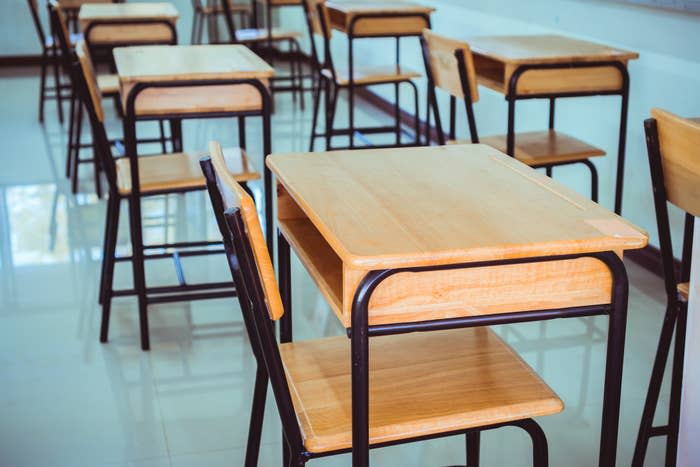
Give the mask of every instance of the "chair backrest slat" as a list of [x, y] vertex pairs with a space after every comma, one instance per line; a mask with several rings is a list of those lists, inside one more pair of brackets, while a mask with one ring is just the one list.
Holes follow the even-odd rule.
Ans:
[[98, 86], [93, 63], [91, 59], [87, 45], [84, 40], [80, 40], [76, 45], [75, 49], [87, 87], [90, 99], [94, 107], [96, 116], [99, 122], [104, 122], [104, 112], [102, 104], [102, 96]]
[[470, 48], [468, 43], [441, 36], [426, 28], [423, 32], [423, 37], [428, 47], [432, 75], [435, 86], [458, 98], [464, 98], [465, 92], [461, 78], [456, 52], [460, 49], [464, 56], [467, 76], [469, 81], [468, 85], [472, 103], [477, 102], [479, 97], [473, 58]]
[[667, 198], [670, 202], [693, 216], [700, 216], [700, 123], [689, 120], [660, 109], [652, 109], [651, 114], [656, 121], [658, 132], [659, 146], [663, 170], [663, 175]]
[[[325, 3], [325, 0], [303, 0], [303, 3], [308, 22], [312, 33], [316, 35], [330, 39], [332, 35], [332, 30], [330, 27], [330, 19], [328, 9]], [[321, 15], [323, 15], [324, 23], [321, 23]], [[324, 24], [327, 26], [324, 29]]]
[[239, 208], [246, 228], [246, 232], [253, 251], [258, 275], [263, 288], [270, 319], [277, 320], [284, 314], [284, 310], [275, 274], [263, 234], [254, 202], [248, 193], [241, 187], [228, 170], [220, 145], [212, 141], [209, 146], [211, 160], [215, 169], [226, 208]]

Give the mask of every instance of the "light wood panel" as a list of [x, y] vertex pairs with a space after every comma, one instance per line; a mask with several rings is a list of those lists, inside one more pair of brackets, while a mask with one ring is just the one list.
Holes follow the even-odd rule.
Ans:
[[97, 85], [103, 95], [106, 94], [115, 94], [119, 93], [119, 78], [117, 74], [102, 74], [97, 76]]
[[[646, 234], [598, 205], [484, 144], [391, 150], [340, 151], [323, 154], [270, 155], [268, 165], [278, 178], [278, 210], [281, 229], [344, 326], [350, 327], [352, 300], [360, 282], [369, 270], [599, 251], [618, 251], [645, 246]], [[611, 296], [611, 278], [606, 266], [594, 259], [580, 259], [547, 263], [502, 266], [468, 270], [399, 274], [383, 282], [375, 291], [369, 305], [369, 325], [608, 303]]]
[[369, 1], [356, 0], [352, 1], [330, 1], [326, 3], [332, 27], [348, 34], [354, 17], [363, 14], [369, 14], [376, 15], [376, 18], [365, 18], [357, 20], [354, 25], [353, 34], [357, 37], [371, 37], [401, 34], [410, 35], [420, 35], [423, 29], [431, 27], [424, 18], [417, 16], [389, 17], [395, 13], [412, 13], [429, 15], [436, 9], [407, 1], [400, 0], [382, 1]]
[[658, 130], [667, 199], [672, 203], [687, 212], [695, 216], [700, 216], [700, 122], [683, 118], [661, 109], [652, 109], [651, 116], [656, 120]]
[[[508, 92], [508, 85], [511, 75], [520, 64], [535, 64], [573, 63], [602, 61], [618, 61], [626, 66], [628, 61], [639, 57], [637, 53], [558, 35], [530, 35], [528, 36], [476, 36], [469, 39], [479, 82], [485, 86], [505, 94]], [[620, 89], [622, 82], [620, 73], [612, 67], [595, 67], [589, 68], [549, 70], [533, 70], [525, 72], [519, 80], [517, 90], [519, 94], [531, 94], [561, 92], [610, 91]]]
[[469, 81], [470, 94], [472, 102], [477, 102], [479, 98], [476, 76], [473, 59], [469, 44], [465, 42], [457, 41], [437, 34], [427, 29], [422, 32], [429, 50], [431, 71], [435, 86], [458, 98], [463, 99], [464, 95], [458, 64], [455, 54], [457, 50], [462, 50], [465, 58], [466, 71]]
[[[198, 153], [178, 153], [139, 157], [139, 183], [141, 193], [147, 193], [192, 188], [205, 188], [205, 181], [199, 163], [199, 159], [208, 154], [204, 152]], [[242, 182], [259, 179], [260, 175], [248, 160], [244, 150], [237, 148], [225, 148], [224, 153], [227, 170], [237, 182]], [[121, 158], [116, 161], [118, 185], [120, 193], [124, 195], [131, 193], [131, 179], [130, 162], [128, 158]]]
[[270, 40], [284, 40], [297, 39], [301, 37], [301, 32], [285, 30], [274, 28], [268, 34], [268, 30], [264, 28], [259, 29], [237, 29], [235, 32], [236, 40], [243, 43], [258, 42]]
[[[593, 157], [604, 156], [605, 151], [566, 134], [552, 130], [529, 132], [517, 133], [515, 139], [515, 158], [530, 166], [577, 161]], [[505, 153], [507, 135], [494, 135], [496, 136], [481, 137], [480, 142], [491, 146]]]
[[[354, 83], [361, 85], [388, 83], [419, 78], [421, 74], [400, 65], [387, 65], [381, 66], [364, 67], [360, 66], [354, 67], [353, 73]], [[345, 69], [338, 69], [336, 66], [336, 77], [335, 82], [339, 85], [346, 85], [349, 81], [349, 72]], [[334, 78], [330, 69], [322, 69], [323, 75], [330, 79]]]
[[94, 67], [88, 51], [87, 46], [84, 40], [80, 40], [76, 45], [75, 49], [88, 90], [89, 95], [94, 108], [97, 119], [101, 122], [104, 122], [104, 110], [101, 102], [102, 98], [101, 89], [95, 75]]
[[[370, 338], [369, 435], [371, 444], [468, 428], [557, 413], [563, 409], [563, 403], [516, 353], [487, 328], [466, 329]], [[313, 453], [349, 448], [351, 444], [351, 392], [350, 341], [343, 336], [310, 341], [281, 344], [280, 350], [306, 449]]]
[[64, 10], [76, 10], [80, 8], [84, 4], [97, 4], [102, 3], [106, 4], [109, 3], [113, 3], [113, 0], [60, 0], [61, 5]]
[[[89, 37], [85, 37], [91, 45], [106, 44], [121, 44], [170, 43], [175, 41], [171, 28], [164, 24], [143, 24], [138, 22], [148, 20], [164, 20], [174, 25], [179, 15], [176, 8], [170, 3], [148, 3], [98, 4], [86, 3], [80, 8], [79, 19], [82, 30], [88, 32]], [[135, 24], [103, 24], [97, 25], [88, 31], [88, 27], [95, 21], [106, 22], [135, 22]]]
[[275, 274], [259, 220], [257, 210], [253, 200], [247, 192], [239, 185], [237, 180], [228, 169], [227, 162], [219, 144], [215, 142], [209, 142], [209, 154], [215, 169], [220, 188], [224, 188], [224, 199], [229, 207], [235, 206], [239, 208], [246, 228], [246, 232], [255, 258], [257, 271], [264, 291], [266, 305], [271, 319], [276, 320], [283, 316], [284, 310]]

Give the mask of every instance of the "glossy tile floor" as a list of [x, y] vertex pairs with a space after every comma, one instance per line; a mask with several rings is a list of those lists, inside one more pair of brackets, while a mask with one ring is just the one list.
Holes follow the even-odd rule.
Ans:
[[[108, 345], [98, 344], [99, 313], [96, 296], [105, 203], [94, 196], [90, 167], [81, 168], [81, 193], [74, 197], [64, 176], [66, 130], [57, 123], [54, 104], [47, 105], [47, 124], [40, 126], [36, 118], [38, 80], [34, 69], [0, 71], [2, 164], [0, 188], [0, 467], [32, 466], [242, 466], [255, 367], [235, 299], [153, 306], [150, 312], [152, 351], [140, 352], [134, 299], [116, 300]], [[498, 328], [501, 333], [566, 402], [565, 412], [540, 420], [549, 440], [551, 466], [596, 466], [601, 407], [606, 328], [605, 318], [563, 320]], [[663, 303], [661, 281], [633, 264], [628, 264], [631, 284], [618, 465], [629, 465], [662, 315]], [[149, 200], [144, 210], [148, 226], [146, 241], [216, 237], [208, 202], [201, 193]], [[340, 333], [341, 328], [299, 263], [293, 264], [296, 339]], [[377, 450], [371, 454], [374, 466], [435, 466], [464, 463], [464, 440], [458, 437]], [[486, 433], [482, 439], [482, 466], [530, 466], [530, 441], [517, 429], [506, 428]], [[288, 96], [279, 96], [273, 123], [275, 152], [305, 150], [311, 115], [294, 109]], [[185, 123], [185, 149], [204, 148], [209, 138], [235, 144], [235, 124], [225, 119]], [[280, 427], [273, 401], [269, 399], [260, 466], [280, 466]], [[229, 278], [222, 256], [184, 263], [188, 281]], [[170, 262], [164, 261], [147, 269], [149, 283], [157, 284], [175, 280]], [[258, 168], [262, 167], [259, 148], [255, 142], [260, 123], [251, 121], [248, 139]], [[662, 465], [662, 443], [655, 439], [650, 445], [647, 466]], [[350, 465], [348, 455], [309, 463], [320, 467]], [[119, 248], [128, 251], [128, 230], [122, 224]], [[131, 279], [126, 269], [117, 269], [117, 282], [127, 285]], [[365, 108], [360, 117], [367, 123], [379, 116]], [[111, 131], [120, 134], [120, 124], [111, 111]], [[563, 170], [563, 181], [576, 185], [579, 181]], [[664, 387], [662, 406], [664, 410], [669, 389]], [[142, 135], [154, 128], [138, 128]]]

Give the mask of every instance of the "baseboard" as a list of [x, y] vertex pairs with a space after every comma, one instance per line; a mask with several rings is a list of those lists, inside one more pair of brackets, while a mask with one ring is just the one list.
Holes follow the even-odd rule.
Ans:
[[0, 57], [0, 67], [11, 67], [34, 66], [39, 66], [41, 63], [41, 55], [4, 55]]
[[[663, 277], [663, 267], [661, 261], [660, 250], [656, 247], [649, 245], [644, 248], [625, 252], [625, 258], [635, 263], [660, 277]], [[366, 88], [360, 88], [355, 92], [361, 97], [376, 108], [389, 115], [394, 116], [394, 104], [376, 93]], [[425, 121], [421, 119], [420, 124], [421, 135], [425, 135], [428, 130], [433, 141], [437, 140], [437, 133], [434, 126], [428, 127]], [[400, 115], [401, 123], [412, 128], [414, 124], [414, 116], [409, 112], [402, 109]], [[677, 258], [675, 261], [676, 275], [680, 276], [680, 262]]]

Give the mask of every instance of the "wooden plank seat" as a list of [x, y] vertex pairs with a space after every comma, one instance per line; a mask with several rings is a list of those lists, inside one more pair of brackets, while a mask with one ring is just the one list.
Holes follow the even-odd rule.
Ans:
[[238, 42], [245, 43], [258, 42], [270, 40], [274, 41], [285, 40], [293, 40], [297, 39], [302, 35], [299, 32], [274, 28], [270, 30], [270, 34], [268, 37], [268, 30], [264, 28], [257, 29], [236, 29], [235, 33], [236, 41]]
[[96, 76], [97, 85], [102, 95], [111, 94], [115, 94], [119, 93], [119, 78], [117, 74], [101, 74]]
[[[198, 7], [200, 12], [206, 15], [217, 14], [224, 13], [224, 9], [220, 2], [217, 1], [215, 5], [201, 5]], [[234, 2], [229, 1], [229, 8], [231, 13], [236, 14], [243, 14], [252, 12], [252, 8], [250, 4], [232, 3]]]
[[[515, 137], [515, 158], [520, 161], [530, 166], [535, 166], [551, 164], [557, 164], [580, 161], [592, 157], [603, 156], [607, 153], [600, 149], [576, 138], [555, 130], [540, 131], [517, 133]], [[480, 138], [480, 142], [489, 145], [502, 152], [506, 152], [506, 135], [495, 135]]]
[[683, 282], [685, 283], [680, 283], [677, 285], [677, 289], [680, 295], [687, 301], [688, 301], [689, 293], [689, 283], [687, 282]]
[[[563, 411], [563, 403], [556, 395], [512, 349], [488, 328], [471, 328], [427, 333], [407, 334], [370, 339], [370, 443], [373, 444], [553, 414]], [[350, 341], [343, 336], [310, 341], [281, 344], [280, 350], [295, 409], [303, 434], [305, 448], [311, 452], [324, 452], [350, 448], [352, 443]]]
[[[203, 152], [197, 153], [174, 153], [139, 157], [139, 173], [140, 191], [145, 194], [156, 192], [188, 189], [205, 188], [205, 181], [199, 165], [199, 159], [209, 153]], [[249, 161], [244, 150], [239, 148], [227, 148], [223, 150], [227, 167], [232, 177], [238, 182], [244, 182], [261, 178], [259, 174]], [[128, 158], [116, 159], [117, 183], [120, 194], [127, 195], [131, 192], [131, 179], [130, 162]]]
[[[354, 78], [354, 83], [360, 85], [365, 85], [387, 83], [393, 83], [399, 81], [409, 80], [415, 78], [419, 78], [421, 74], [400, 65], [388, 65], [384, 66], [363, 67], [358, 66], [353, 69]], [[336, 69], [336, 76], [335, 81], [337, 85], [343, 86], [348, 84], [350, 80], [349, 72], [345, 69]], [[326, 68], [320, 71], [327, 79], [333, 79], [333, 74], [331, 70]]]

